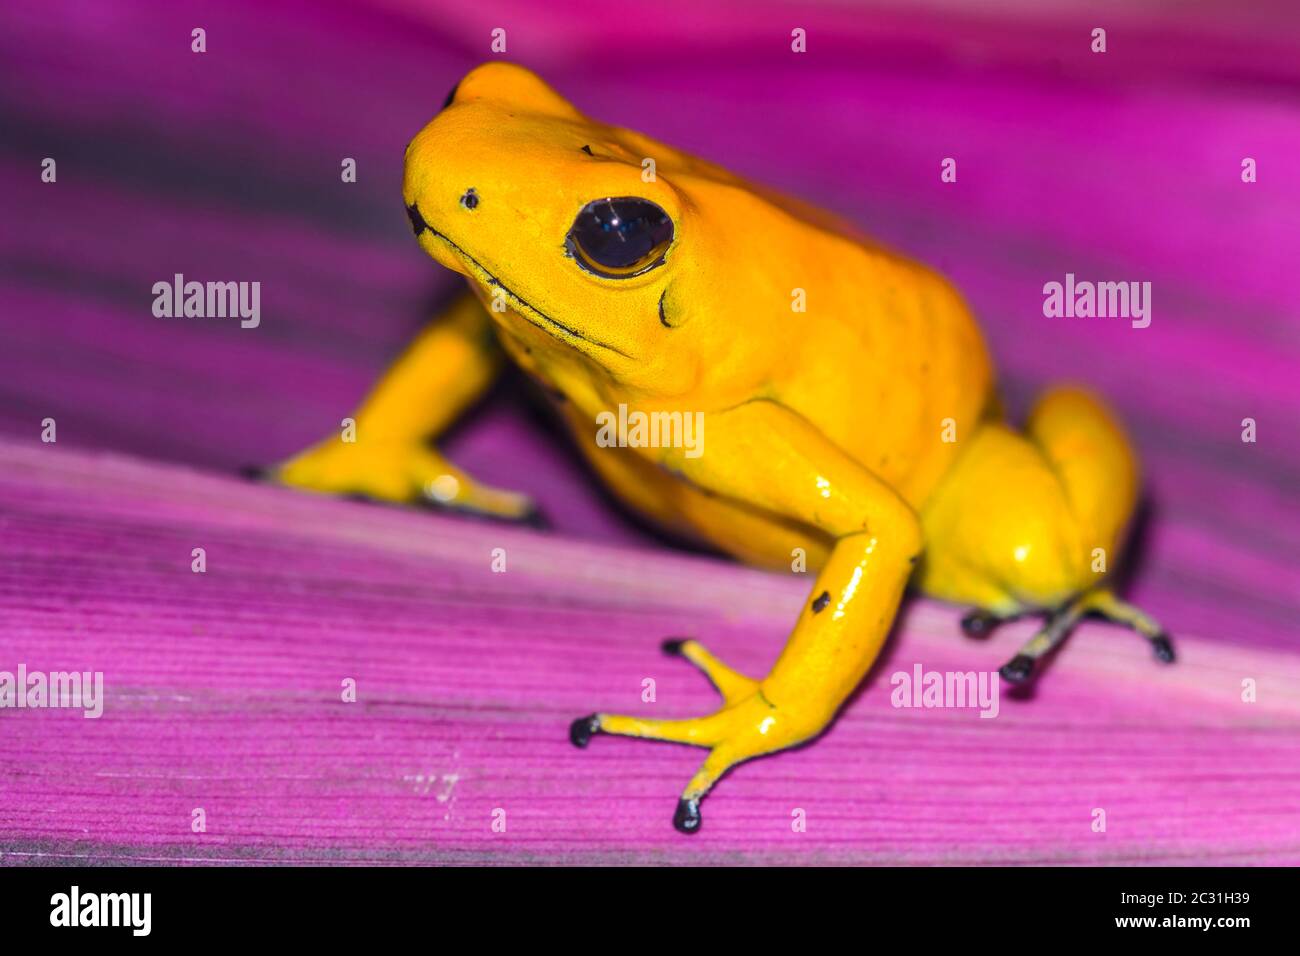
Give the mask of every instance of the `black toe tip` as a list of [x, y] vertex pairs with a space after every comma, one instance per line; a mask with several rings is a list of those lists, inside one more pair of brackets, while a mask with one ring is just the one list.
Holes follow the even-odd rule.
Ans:
[[1011, 683], [1022, 683], [1030, 677], [1033, 671], [1034, 659], [1025, 655], [1018, 655], [998, 670], [1001, 677]]
[[673, 638], [662, 641], [661, 649], [664, 654], [671, 656], [681, 656], [686, 639], [677, 638]]
[[599, 719], [597, 715], [593, 714], [575, 720], [571, 723], [569, 734], [571, 742], [577, 747], [584, 748], [588, 745], [592, 735], [600, 732]]
[[693, 834], [699, 831], [702, 823], [702, 819], [698, 800], [689, 800], [681, 797], [674, 815], [673, 824], [678, 831], [685, 834]]
[[548, 517], [540, 508], [533, 506], [521, 516], [517, 521], [521, 524], [539, 530], [550, 530], [551, 523]]
[[1161, 661], [1167, 663], [1171, 663], [1175, 661], [1176, 657], [1170, 638], [1163, 633], [1152, 638], [1153, 649], [1156, 657]]
[[267, 469], [256, 465], [244, 465], [238, 468], [238, 473], [240, 476], [250, 480], [257, 481], [266, 480], [270, 474]]
[[987, 637], [995, 628], [999, 622], [995, 616], [980, 610], [973, 610], [962, 617], [960, 623], [961, 629], [968, 637], [977, 638]]

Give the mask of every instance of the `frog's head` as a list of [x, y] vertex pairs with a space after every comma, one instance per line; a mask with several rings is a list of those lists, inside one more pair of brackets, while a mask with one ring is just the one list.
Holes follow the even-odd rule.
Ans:
[[[709, 373], [745, 362], [739, 342], [762, 329], [738, 324], [743, 307], [727, 308], [728, 298], [744, 300], [771, 282], [772, 303], [789, 317], [790, 289], [762, 259], [781, 260], [763, 240], [771, 219], [783, 215], [724, 171], [636, 133], [591, 121], [528, 69], [496, 61], [473, 70], [453, 89], [440, 113], [413, 139], [406, 151], [404, 201], [419, 244], [438, 262], [469, 277], [494, 318], [533, 353], [594, 364], [622, 383], [657, 393], [687, 392]], [[749, 310], [747, 323], [762, 321]]]

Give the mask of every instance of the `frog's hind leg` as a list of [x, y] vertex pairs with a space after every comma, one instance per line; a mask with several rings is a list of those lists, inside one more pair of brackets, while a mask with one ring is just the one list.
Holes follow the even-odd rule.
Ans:
[[[1059, 387], [1046, 392], [1031, 411], [1023, 433], [1042, 454], [1063, 491], [1086, 555], [1101, 547], [1109, 558], [1114, 558], [1136, 507], [1139, 484], [1139, 467], [1129, 441], [1117, 418], [1102, 402], [1087, 391], [1073, 387]], [[1095, 582], [1081, 580], [1080, 591]]]
[[[1099, 550], [1114, 560], [1136, 505], [1139, 482], [1138, 465], [1122, 426], [1105, 405], [1084, 390], [1064, 386], [1047, 392], [1031, 412], [1024, 433], [1040, 449], [1063, 488], [1085, 552], [1094, 558]], [[1051, 613], [1045, 625], [1000, 672], [1005, 679], [1019, 683], [1029, 677], [1039, 659], [1063, 642], [1083, 616], [1098, 616], [1131, 627], [1150, 641], [1156, 657], [1170, 663], [1175, 657], [1170, 639], [1155, 621], [1140, 610], [1118, 599], [1109, 588], [1079, 579], [1080, 594]]]
[[1128, 440], [1114, 415], [1096, 397], [1073, 387], [1048, 391], [1033, 410], [1022, 433], [996, 422], [981, 428], [924, 513], [928, 544], [919, 584], [923, 592], [975, 608], [962, 618], [962, 628], [969, 636], [984, 637], [1004, 621], [1029, 614], [1047, 617], [1041, 629], [1000, 672], [1006, 680], [1019, 683], [1031, 678], [1039, 661], [1062, 644], [1083, 616], [1100, 616], [1129, 626], [1148, 638], [1161, 661], [1174, 658], [1170, 641], [1151, 618], [1117, 598], [1105, 585], [1105, 564], [1116, 560], [1137, 500], [1138, 468]]

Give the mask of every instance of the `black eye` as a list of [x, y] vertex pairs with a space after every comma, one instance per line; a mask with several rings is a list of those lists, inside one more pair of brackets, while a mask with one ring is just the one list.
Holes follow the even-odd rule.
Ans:
[[672, 220], [664, 210], [650, 201], [635, 197], [601, 199], [588, 203], [579, 213], [567, 236], [566, 245], [580, 266], [594, 274], [609, 278], [630, 278], [662, 264], [664, 255], [673, 238], [674, 228]]

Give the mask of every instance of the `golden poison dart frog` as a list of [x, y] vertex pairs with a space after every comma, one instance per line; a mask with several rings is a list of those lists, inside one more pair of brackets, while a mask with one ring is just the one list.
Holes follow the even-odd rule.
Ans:
[[[673, 823], [686, 833], [701, 827], [700, 802], [729, 767], [801, 743], [823, 731], [875, 661], [909, 583], [924, 594], [973, 608], [961, 625], [977, 635], [1014, 616], [1042, 615], [1043, 628], [1000, 672], [1007, 681], [1023, 682], [1084, 614], [1101, 615], [1140, 631], [1163, 661], [1173, 660], [1172, 645], [1154, 621], [1107, 590], [1097, 557], [1113, 562], [1136, 504], [1139, 476], [1134, 454], [1113, 414], [1082, 389], [1048, 390], [1019, 429], [1002, 421], [986, 344], [962, 297], [937, 273], [873, 242], [833, 216], [737, 178], [725, 170], [637, 133], [591, 120], [526, 68], [494, 62], [469, 72], [405, 151], [404, 202], [418, 243], [436, 262], [467, 277], [469, 287], [398, 360], [355, 415], [355, 441], [330, 438], [273, 470], [288, 485], [526, 520], [533, 508], [524, 494], [484, 486], [446, 460], [430, 445], [490, 383], [506, 355], [542, 383], [593, 469], [626, 505], [660, 525], [753, 564], [789, 572], [802, 554], [815, 579], [778, 661], [762, 679], [739, 673], [692, 639], [664, 645], [705, 672], [723, 698], [716, 712], [688, 719], [654, 719], [600, 712], [574, 721], [569, 736], [581, 748], [599, 733], [699, 745], [708, 755], [680, 796]], [[601, 441], [610, 419], [654, 416], [697, 424], [690, 441]]]

